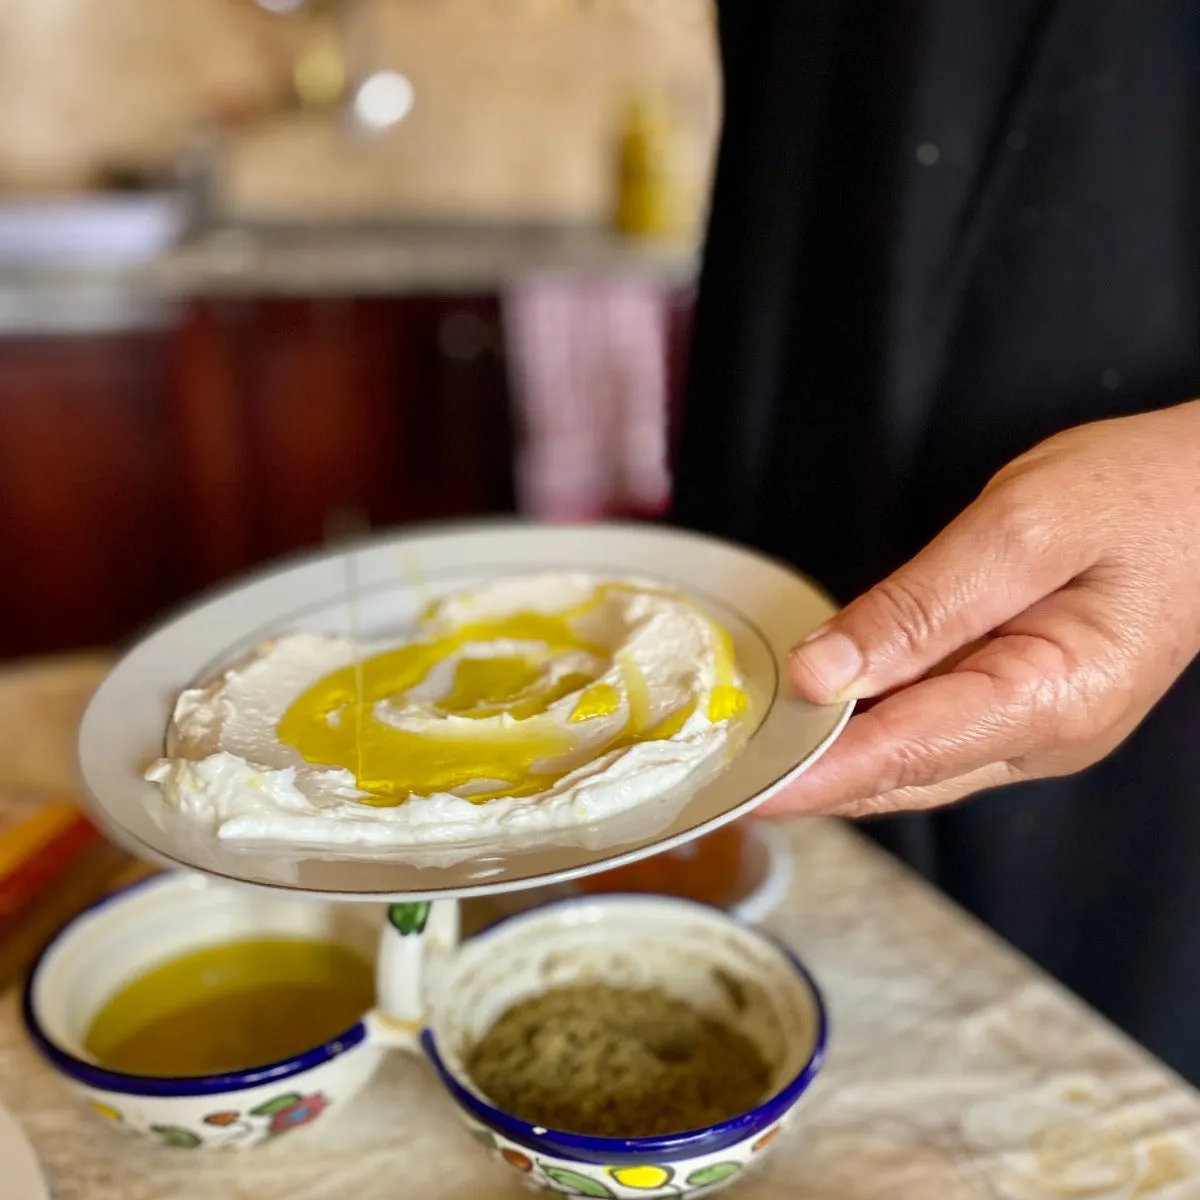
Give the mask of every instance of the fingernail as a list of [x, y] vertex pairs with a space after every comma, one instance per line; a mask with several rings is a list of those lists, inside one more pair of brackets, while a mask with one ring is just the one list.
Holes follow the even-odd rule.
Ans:
[[831, 702], [837, 700], [844, 691], [852, 685], [862, 672], [864, 665], [863, 655], [855, 643], [846, 635], [838, 632], [827, 632], [801, 645], [792, 651], [791, 662], [794, 678], [797, 670], [805, 671], [818, 685], [820, 695], [812, 698]]

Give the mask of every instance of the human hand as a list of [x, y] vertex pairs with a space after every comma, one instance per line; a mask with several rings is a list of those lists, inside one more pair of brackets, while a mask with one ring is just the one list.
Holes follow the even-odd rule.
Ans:
[[764, 807], [763, 813], [827, 813], [851, 817], [936, 807], [1000, 784], [1073, 773], [1102, 759], [1130, 733], [1200, 650], [1200, 405], [1199, 401], [1152, 413], [1082, 426], [1051, 438], [1005, 467], [970, 506], [915, 558], [857, 600], [791, 653], [790, 674], [798, 694], [816, 703], [883, 697], [855, 716], [826, 755]]

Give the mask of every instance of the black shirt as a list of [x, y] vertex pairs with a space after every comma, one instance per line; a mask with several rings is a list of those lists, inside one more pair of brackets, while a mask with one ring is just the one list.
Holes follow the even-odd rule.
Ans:
[[[679, 522], [746, 542], [787, 558], [847, 600], [908, 557], [974, 496], [999, 466], [1053, 432], [1083, 421], [1200, 397], [1200, 4], [1183, 0], [730, 0], [720, 9], [727, 112], [698, 306], [675, 515]], [[1200, 1076], [1200, 683], [1194, 667], [1117, 754], [1085, 775], [988, 794], [946, 812], [876, 822], [865, 828], [1198, 1083]]]

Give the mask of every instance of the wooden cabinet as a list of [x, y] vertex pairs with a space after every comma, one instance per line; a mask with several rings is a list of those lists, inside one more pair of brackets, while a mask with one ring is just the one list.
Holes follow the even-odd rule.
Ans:
[[[163, 331], [106, 337], [0, 340], [0, 658], [118, 642], [186, 597], [264, 561], [323, 543], [329, 523], [344, 515], [375, 527], [512, 510], [512, 434], [498, 304], [490, 297], [408, 298], [214, 299], [193, 302]], [[681, 381], [687, 307], [677, 312], [671, 375]]]
[[207, 300], [189, 305], [178, 324], [158, 334], [0, 341], [0, 559], [6, 584], [0, 592], [0, 658], [117, 641], [186, 596], [265, 560], [320, 544], [339, 513], [376, 526], [512, 509], [510, 424], [496, 304], [489, 300]]
[[6, 656], [109, 641], [121, 636], [179, 592], [178, 564], [171, 550], [170, 480], [163, 387], [167, 345], [159, 336], [136, 336], [9, 341], [0, 346], [0, 571], [0, 655]]
[[177, 548], [187, 585], [200, 587], [265, 559], [323, 542], [329, 521], [344, 513], [375, 527], [445, 516], [505, 511], [512, 507], [510, 420], [496, 305], [486, 300], [343, 300], [206, 301], [194, 304], [172, 340], [167, 407], [174, 493], [182, 544]]

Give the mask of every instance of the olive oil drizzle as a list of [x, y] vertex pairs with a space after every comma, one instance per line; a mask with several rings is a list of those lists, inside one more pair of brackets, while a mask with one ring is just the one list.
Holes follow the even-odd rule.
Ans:
[[[427, 635], [353, 663], [318, 680], [291, 704], [278, 724], [279, 737], [309, 761], [352, 769], [364, 805], [393, 808], [411, 796], [450, 792], [474, 803], [543, 793], [581, 765], [577, 752], [580, 743], [569, 727], [611, 715], [624, 705], [628, 711], [623, 728], [589, 751], [589, 760], [647, 741], [672, 739], [686, 724], [697, 704], [692, 698], [656, 721], [645, 678], [634, 656], [625, 649], [613, 651], [580, 628], [615, 590], [631, 585], [601, 584], [587, 601], [560, 613], [518, 611], [496, 619], [470, 620], [450, 628], [438, 622], [439, 604], [428, 603], [422, 616]], [[729, 719], [745, 706], [745, 695], [738, 685], [729, 635], [710, 621], [717, 679], [706, 713], [713, 722]], [[454, 663], [451, 685], [437, 701], [423, 703], [421, 726], [380, 720], [375, 705], [408, 694], [448, 661]], [[359, 577], [352, 553], [346, 557], [346, 581], [352, 637], [360, 645]], [[595, 671], [548, 669], [565, 654], [603, 665]], [[552, 704], [571, 695], [577, 696], [566, 729], [547, 712]], [[511, 643], [516, 649], [490, 657], [471, 656], [470, 646], [498, 642]], [[608, 681], [614, 666], [619, 688]]]

